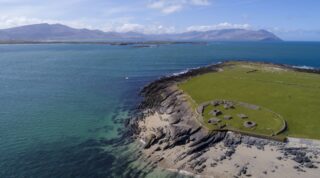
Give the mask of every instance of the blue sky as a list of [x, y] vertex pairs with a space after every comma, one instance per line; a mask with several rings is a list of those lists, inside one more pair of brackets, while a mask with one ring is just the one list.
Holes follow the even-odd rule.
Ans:
[[0, 0], [0, 28], [7, 28], [22, 25], [38, 23], [60, 23], [79, 28], [99, 29], [105, 31], [116, 31], [121, 32], [134, 31], [146, 33], [174, 33], [195, 30], [202, 31], [216, 29], [232, 28], [259, 29], [265, 29], [273, 32], [285, 40], [295, 40], [320, 41], [320, 1], [316, 0], [54, 0], [50, 1], [38, 0]]

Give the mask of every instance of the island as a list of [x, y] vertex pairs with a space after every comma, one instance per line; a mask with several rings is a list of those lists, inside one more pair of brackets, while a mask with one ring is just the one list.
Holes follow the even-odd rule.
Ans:
[[139, 106], [139, 112], [127, 122], [133, 137], [141, 147], [142, 158], [153, 166], [191, 176], [198, 175], [212, 177], [317, 177], [320, 172], [318, 168], [320, 161], [319, 155], [320, 147], [320, 118], [320, 70], [303, 69], [285, 65], [258, 62], [242, 61], [228, 61], [198, 68], [179, 75], [165, 77], [151, 83], [144, 87], [141, 92], [143, 100]]

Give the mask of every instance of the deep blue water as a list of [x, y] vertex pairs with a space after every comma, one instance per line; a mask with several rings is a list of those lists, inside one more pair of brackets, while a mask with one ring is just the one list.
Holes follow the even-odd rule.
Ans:
[[[251, 43], [233, 43], [211, 43], [207, 45], [194, 45], [190, 44], [166, 45], [150, 48], [134, 48], [130, 46], [117, 46], [85, 44], [81, 45], [67, 44], [37, 45], [0, 45], [0, 177], [102, 177], [143, 176], [136, 167], [133, 172], [126, 163], [129, 158], [124, 155], [128, 148], [115, 144], [114, 140], [117, 136], [118, 130], [123, 128], [122, 120], [128, 117], [128, 113], [139, 103], [138, 91], [147, 83], [160, 77], [182, 71], [186, 69], [210, 64], [225, 60], [246, 60], [263, 61], [301, 66], [320, 67], [320, 43], [310, 42]], [[122, 170], [130, 170], [126, 172]]]

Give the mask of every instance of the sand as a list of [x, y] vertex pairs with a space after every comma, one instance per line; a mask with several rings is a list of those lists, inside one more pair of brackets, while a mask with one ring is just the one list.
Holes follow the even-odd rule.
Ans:
[[[261, 178], [265, 177], [282, 178], [299, 178], [297, 177], [314, 178], [319, 177], [320, 173], [320, 169], [316, 168], [308, 168], [302, 167], [303, 172], [293, 167], [300, 165], [298, 163], [291, 159], [292, 157], [285, 158], [279, 146], [275, 145], [268, 145], [264, 146], [264, 149], [259, 149], [254, 146], [249, 146], [242, 143], [236, 147], [235, 153], [225, 159], [221, 160], [220, 159], [229, 148], [224, 146], [223, 142], [220, 142], [206, 149], [206, 152], [199, 157], [192, 159], [190, 155], [180, 161], [175, 162], [177, 156], [184, 152], [188, 146], [188, 144], [174, 147], [163, 151], [154, 151], [160, 146], [156, 144], [147, 149], [141, 148], [145, 159], [157, 163], [157, 167], [166, 169], [169, 171], [174, 171], [186, 175], [192, 175], [198, 177], [212, 177], [216, 178], [223, 177], [254, 177]], [[157, 127], [164, 127], [168, 125], [167, 119], [170, 115], [154, 113], [156, 114], [149, 116], [139, 123], [140, 128], [145, 128], [143, 132], [140, 133], [139, 137], [141, 141], [141, 146], [143, 146], [143, 138], [154, 131]], [[202, 158], [206, 158], [206, 161], [201, 166], [205, 165], [205, 167], [201, 173], [196, 171], [197, 167], [193, 170], [190, 166], [194, 160], [198, 160]], [[320, 159], [313, 156], [312, 159], [315, 165], [319, 167]], [[243, 167], [247, 167], [245, 174], [238, 175], [240, 171]], [[294, 147], [306, 145], [299, 145], [295, 142]], [[292, 147], [290, 143], [285, 146]], [[157, 162], [161, 158], [165, 158], [158, 162]], [[278, 159], [280, 157], [283, 159]]]

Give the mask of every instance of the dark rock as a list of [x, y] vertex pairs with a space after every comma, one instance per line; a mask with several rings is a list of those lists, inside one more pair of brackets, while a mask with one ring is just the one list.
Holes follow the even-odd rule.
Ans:
[[201, 157], [203, 158], [200, 158], [198, 165], [201, 165], [206, 162], [208, 158], [204, 157]]
[[169, 146], [171, 145], [170, 142], [168, 142], [163, 146], [163, 150], [165, 150], [171, 147]]
[[237, 175], [239, 176], [244, 175], [247, 173], [247, 167], [245, 166], [243, 166], [239, 171]]
[[241, 142], [241, 136], [236, 136], [229, 134], [228, 134], [226, 138], [224, 140], [224, 146], [229, 147], [234, 147], [240, 144]]
[[304, 166], [308, 168], [318, 168], [310, 162], [307, 163], [305, 163]]
[[212, 167], [214, 167], [218, 165], [216, 164], [218, 163], [214, 162], [209, 165]]
[[170, 147], [172, 148], [173, 147], [178, 145], [182, 145], [186, 144], [189, 137], [189, 135], [184, 135], [178, 138], [174, 139]]
[[303, 162], [308, 163], [312, 161], [308, 158], [308, 157], [304, 156], [303, 158]]
[[210, 134], [207, 134], [200, 132], [199, 133], [191, 136], [191, 140], [192, 139], [196, 140], [194, 142], [190, 144], [190, 147], [196, 146], [197, 145], [208, 140], [211, 136]]
[[230, 157], [235, 153], [235, 149], [233, 148], [229, 149], [225, 154], [226, 156]]
[[302, 163], [303, 162], [303, 158], [299, 157], [296, 157], [292, 159], [298, 163]]
[[189, 161], [191, 161], [200, 157], [203, 153], [204, 152], [199, 152], [194, 154], [190, 157]]
[[171, 117], [169, 121], [170, 124], [175, 124], [179, 123], [181, 119], [177, 117]]
[[263, 171], [263, 174], [267, 174], [267, 171]]
[[282, 158], [283, 157], [280, 156], [276, 157], [278, 160], [282, 160]]
[[223, 160], [227, 158], [225, 157], [227, 156], [224, 155], [220, 156], [219, 161], [223, 161]]
[[192, 135], [196, 133], [200, 130], [201, 130], [202, 126], [199, 126], [197, 127], [192, 128], [191, 132], [190, 130], [190, 135]]
[[208, 146], [212, 144], [216, 143], [220, 141], [224, 138], [226, 133], [224, 132], [215, 132], [217, 133], [209, 134], [207, 138], [204, 142], [199, 143], [199, 144], [188, 151], [187, 154], [189, 155], [196, 152], [200, 151], [204, 149]]
[[180, 126], [173, 126], [169, 128], [170, 130], [170, 134], [173, 140], [174, 139], [175, 139], [184, 135], [189, 135], [189, 134], [191, 130], [191, 129], [186, 127]]

